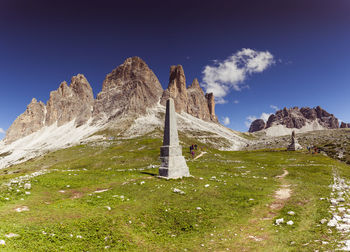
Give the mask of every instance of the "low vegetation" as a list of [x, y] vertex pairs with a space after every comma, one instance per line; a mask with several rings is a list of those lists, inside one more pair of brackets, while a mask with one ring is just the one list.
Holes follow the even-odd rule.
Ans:
[[[0, 239], [6, 243], [0, 248], [4, 251], [100, 251], [106, 249], [132, 251], [294, 251], [332, 250], [338, 248], [340, 236], [336, 231], [319, 222], [323, 219], [330, 220], [329, 201], [324, 199], [330, 196], [334, 171], [346, 179], [350, 179], [350, 170], [347, 165], [319, 154], [315, 155], [305, 152], [289, 152], [278, 150], [231, 152], [222, 152], [180, 135], [184, 154], [193, 177], [177, 180], [166, 180], [157, 178], [161, 139], [148, 136], [131, 139], [119, 139], [110, 131], [107, 140], [102, 140], [58, 151], [0, 171], [0, 214], [1, 220]], [[283, 183], [289, 185], [291, 196], [279, 202], [274, 195]], [[198, 159], [192, 160], [187, 147], [191, 144], [198, 144], [197, 154], [207, 152]], [[282, 175], [286, 169], [289, 173], [282, 181], [275, 176]], [[276, 220], [282, 218], [284, 222], [276, 226]], [[287, 225], [287, 221], [292, 221], [293, 225]], [[279, 207], [271, 207], [277, 202]]]

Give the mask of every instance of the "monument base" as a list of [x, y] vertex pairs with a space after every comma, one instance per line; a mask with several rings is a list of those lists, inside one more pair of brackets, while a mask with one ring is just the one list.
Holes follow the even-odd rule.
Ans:
[[287, 147], [287, 151], [292, 151], [301, 150], [302, 148], [302, 147], [299, 143], [295, 143], [293, 144], [292, 144]]
[[[160, 156], [161, 161], [161, 165], [159, 169], [159, 177], [162, 177], [172, 179], [180, 178], [185, 177], [190, 177], [189, 169], [186, 163], [185, 159], [182, 155], [182, 153], [181, 146], [162, 146], [161, 149], [161, 154], [164, 154]], [[171, 154], [169, 155], [163, 155], [165, 154]]]

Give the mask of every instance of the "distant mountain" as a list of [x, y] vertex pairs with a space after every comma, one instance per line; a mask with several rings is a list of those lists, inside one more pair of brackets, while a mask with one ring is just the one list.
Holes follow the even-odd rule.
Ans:
[[258, 119], [252, 122], [248, 132], [255, 132], [264, 130], [269, 135], [277, 136], [278, 135], [289, 134], [292, 130], [296, 130], [298, 132], [303, 132], [315, 130], [332, 129], [339, 128], [339, 122], [337, 118], [333, 115], [324, 110], [319, 106], [314, 108], [304, 107], [299, 109], [298, 107], [288, 108], [290, 109], [285, 108], [276, 112], [276, 113], [271, 115], [266, 123], [262, 120]]

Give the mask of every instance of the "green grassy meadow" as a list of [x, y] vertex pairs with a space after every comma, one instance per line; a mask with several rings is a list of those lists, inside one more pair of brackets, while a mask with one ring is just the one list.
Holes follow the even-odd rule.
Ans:
[[[183, 151], [193, 177], [177, 180], [166, 180], [157, 178], [161, 138], [146, 136], [133, 139], [118, 139], [81, 145], [50, 153], [38, 158], [0, 170], [0, 239], [5, 241], [6, 245], [0, 245], [0, 251], [187, 251], [295, 251], [334, 250], [340, 237], [332, 228], [331, 233], [326, 224], [319, 224], [322, 218], [330, 219], [329, 202], [319, 198], [328, 198], [331, 192], [329, 186], [332, 182], [334, 170], [345, 179], [350, 179], [350, 170], [348, 165], [321, 155], [314, 155], [304, 152], [268, 151], [234, 152], [222, 152], [198, 143], [206, 154], [196, 160], [192, 160], [187, 148], [193, 141], [181, 135], [181, 140], [184, 145]], [[271, 209], [270, 205], [275, 202], [274, 193], [280, 188], [282, 181], [275, 176], [283, 174], [285, 168], [289, 173], [282, 182], [289, 184], [292, 191], [291, 197], [283, 203], [280, 209]], [[15, 183], [8, 185], [10, 180], [45, 169], [45, 174], [27, 179], [21, 186]], [[273, 225], [278, 218], [294, 221], [294, 225]], [[23, 189], [24, 183], [31, 183], [31, 189]], [[29, 211], [16, 212], [16, 209], [26, 207]], [[10, 233], [19, 235], [11, 238], [5, 237]], [[296, 215], [290, 216], [288, 211], [294, 211]], [[177, 188], [181, 193], [173, 191]]]

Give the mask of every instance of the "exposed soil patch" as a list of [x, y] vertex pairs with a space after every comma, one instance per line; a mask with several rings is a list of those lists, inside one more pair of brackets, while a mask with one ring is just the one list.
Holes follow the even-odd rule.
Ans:
[[69, 198], [73, 199], [77, 199], [83, 197], [84, 193], [79, 191], [72, 191], [72, 196]]
[[287, 200], [291, 197], [291, 192], [290, 185], [286, 183], [287, 182], [283, 179], [290, 173], [288, 171], [284, 169], [284, 173], [281, 175], [275, 177], [279, 179], [280, 179], [281, 183], [282, 183], [280, 187], [275, 193], [274, 198], [276, 199], [270, 206], [270, 208], [274, 210], [278, 210], [282, 208]]

